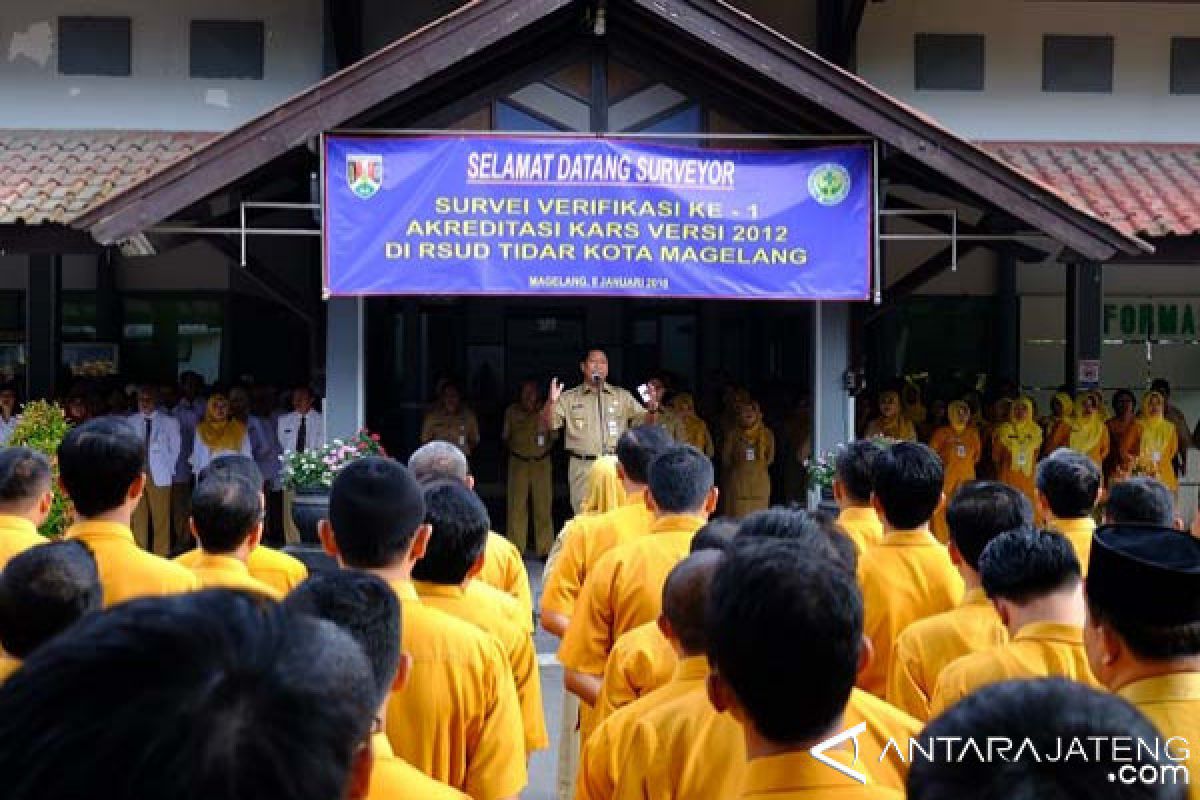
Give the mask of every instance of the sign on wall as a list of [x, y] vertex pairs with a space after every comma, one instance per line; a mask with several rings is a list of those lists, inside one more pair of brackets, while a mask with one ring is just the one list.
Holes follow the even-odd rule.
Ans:
[[386, 295], [473, 294], [863, 300], [869, 296], [873, 249], [871, 148], [866, 144], [783, 151], [716, 150], [597, 138], [423, 137], [328, 135], [324, 140], [324, 284], [327, 295]]
[[1106, 297], [1103, 312], [1105, 339], [1146, 340], [1194, 340], [1198, 338], [1197, 325], [1200, 320], [1200, 299], [1187, 297], [1149, 298], [1114, 298]]

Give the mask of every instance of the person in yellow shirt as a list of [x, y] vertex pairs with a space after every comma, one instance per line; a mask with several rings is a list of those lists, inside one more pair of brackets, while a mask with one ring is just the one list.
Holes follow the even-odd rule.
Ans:
[[1110, 450], [1110, 438], [1102, 404], [1102, 398], [1092, 391], [1079, 394], [1076, 405], [1076, 415], [1073, 421], [1067, 447], [1088, 457], [1101, 471]]
[[[962, 800], [966, 798], [1005, 798], [1073, 800], [1182, 800], [1187, 796], [1182, 776], [1173, 773], [1179, 749], [1166, 744], [1145, 715], [1115, 696], [1063, 678], [1009, 681], [984, 687], [935, 719], [920, 734], [918, 742], [935, 742], [937, 752], [913, 746], [907, 800]], [[1156, 778], [1144, 781], [1136, 779], [1146, 769]], [[1012, 742], [1014, 749], [999, 753], [1005, 742]], [[1083, 758], [1076, 748], [1078, 743], [1088, 752]]]
[[0, 691], [0, 766], [6, 800], [64, 800], [94, 796], [112, 800], [251, 800], [286, 797], [290, 800], [360, 800], [367, 796], [372, 765], [370, 734], [376, 710], [370, 664], [352, 637], [332, 623], [294, 614], [256, 594], [216, 589], [165, 597], [140, 598], [82, 619], [70, 632], [41, 646]]
[[944, 476], [943, 493], [946, 499], [932, 520], [931, 530], [941, 543], [946, 543], [949, 537], [945, 516], [945, 504], [951, 501], [960, 486], [976, 478], [976, 467], [982, 455], [982, 445], [979, 429], [972, 425], [970, 408], [963, 401], [953, 401], [948, 406], [948, 424], [937, 429], [932, 436], [929, 445], [939, 457], [943, 465]]
[[425, 509], [421, 489], [405, 466], [385, 457], [368, 457], [351, 462], [338, 472], [331, 490], [329, 519], [320, 523], [322, 546], [345, 568], [366, 571], [385, 579], [400, 599], [404, 619], [402, 649], [412, 656], [413, 664], [406, 691], [392, 693], [386, 719], [386, 733], [395, 753], [420, 771], [479, 800], [508, 800], [516, 797], [527, 781], [523, 729], [515, 682], [498, 640], [474, 626], [421, 602], [411, 580], [412, 569], [425, 553], [432, 530], [424, 523]]
[[[265, 545], [261, 542], [250, 551], [245, 563], [251, 577], [269, 586], [280, 596], [286, 595], [308, 577], [307, 567], [296, 558]], [[263, 485], [262, 474], [256, 462], [251, 457], [238, 454], [227, 454], [213, 459], [201, 480], [211, 477], [239, 478], [259, 488]], [[205, 556], [202, 549], [198, 547], [176, 557], [173, 561], [191, 569]], [[265, 507], [266, 497], [260, 488], [261, 501]]]
[[263, 531], [264, 508], [261, 486], [230, 475], [205, 475], [192, 493], [190, 525], [193, 536], [199, 546], [199, 555], [191, 560], [188, 568], [196, 575], [202, 588], [229, 588], [258, 592], [277, 601], [283, 597], [275, 588], [253, 577], [247, 566], [247, 558], [260, 544]]
[[49, 461], [43, 454], [26, 447], [0, 447], [0, 570], [14, 556], [33, 546], [42, 544], [47, 540], [39, 534], [38, 528], [47, 518], [53, 503], [52, 472]]
[[963, 579], [966, 593], [960, 606], [913, 623], [899, 634], [890, 660], [886, 700], [924, 722], [931, 717], [930, 701], [940, 673], [948, 664], [965, 655], [984, 651], [1007, 642], [1007, 632], [984, 592], [979, 571], [980, 556], [989, 542], [1005, 531], [1033, 526], [1033, 512], [1029, 501], [1015, 488], [998, 482], [980, 481], [964, 485], [949, 506], [947, 517], [950, 529], [949, 556]]
[[879, 697], [884, 697], [895, 642], [902, 631], [912, 623], [959, 606], [963, 593], [963, 583], [944, 546], [937, 541], [929, 530], [930, 519], [942, 501], [943, 471], [936, 454], [923, 444], [900, 442], [881, 451], [874, 460], [872, 503], [884, 526], [883, 542], [868, 549], [859, 562], [859, 578], [865, 611], [865, 628], [874, 654], [859, 676], [859, 687]]
[[479, 444], [480, 434], [478, 423], [475, 413], [463, 404], [462, 393], [458, 386], [452, 382], [445, 382], [440, 389], [436, 404], [426, 412], [422, 424], [420, 439], [421, 444], [438, 441], [454, 444], [468, 457]]
[[1086, 588], [1088, 612], [1084, 641], [1092, 670], [1102, 684], [1146, 715], [1165, 739], [1173, 740], [1175, 757], [1184, 756], [1191, 776], [1189, 796], [1193, 800], [1200, 797], [1200, 659], [1200, 540], [1164, 526], [1117, 525], [1102, 527], [1096, 534]]
[[507, 479], [507, 504], [506, 527], [508, 537], [520, 554], [526, 550], [531, 521], [535, 554], [541, 558], [547, 555], [553, 541], [553, 523], [551, 511], [553, 489], [551, 452], [556, 434], [541, 429], [538, 387], [535, 381], [524, 381], [520, 387], [519, 400], [505, 410], [501, 438], [509, 452]]
[[[618, 638], [606, 664], [601, 690], [595, 707], [595, 723], [598, 724], [614, 712], [667, 683], [675, 671], [678, 660], [675, 650], [664, 633], [661, 623], [664, 618], [660, 615], [659, 619], [636, 627]], [[731, 521], [719, 518], [709, 520], [693, 537], [690, 554], [706, 551], [726, 552], [732, 545], [737, 525]], [[663, 593], [669, 591], [669, 579]]]
[[1180, 454], [1179, 445], [1182, 440], [1190, 435], [1185, 425], [1181, 430], [1170, 417], [1166, 397], [1158, 391], [1150, 391], [1145, 394], [1142, 405], [1142, 413], [1139, 419], [1141, 431], [1137, 456], [1137, 466], [1144, 472], [1158, 479], [1174, 492], [1178, 491], [1179, 486], [1175, 463]]
[[677, 657], [677, 663], [671, 677], [665, 684], [615, 712], [600, 723], [584, 743], [576, 789], [575, 800], [608, 800], [612, 798], [621, 772], [630, 757], [630, 733], [644, 714], [691, 692], [702, 690], [708, 673], [705, 615], [711, 581], [724, 556], [724, 552], [709, 550], [691, 554], [671, 570], [663, 587], [662, 608], [657, 624]]
[[934, 715], [940, 713], [983, 686], [1000, 681], [1027, 678], [1062, 677], [1097, 686], [1087, 660], [1083, 642], [1083, 626], [1086, 614], [1080, 566], [1068, 541], [1056, 532], [1021, 529], [1002, 534], [991, 541], [979, 557], [983, 587], [1010, 635], [1010, 641], [989, 650], [964, 656], [945, 667], [938, 679], [930, 705]]
[[543, 713], [540, 673], [531, 634], [526, 627], [507, 618], [502, 608], [490, 602], [478, 602], [468, 596], [466, 590], [482, 567], [485, 543], [490, 524], [486, 508], [474, 492], [457, 482], [442, 481], [424, 485], [424, 496], [426, 512], [425, 521], [432, 531], [424, 557], [416, 563], [412, 573], [414, 584], [423, 603], [467, 622], [494, 636], [501, 645], [509, 661], [523, 717], [525, 751], [527, 756], [550, 745]]
[[402, 622], [399, 601], [386, 582], [376, 576], [351, 570], [315, 574], [287, 597], [284, 606], [291, 612], [329, 621], [351, 635], [361, 648], [371, 666], [372, 680], [371, 685], [377, 710], [371, 738], [374, 759], [367, 800], [394, 800], [398, 798], [420, 798], [424, 800], [468, 800], [466, 795], [425, 775], [395, 755], [383, 729], [390, 692], [403, 691], [412, 667], [412, 657], [401, 652]]
[[1047, 456], [1059, 449], [1068, 447], [1075, 417], [1075, 405], [1070, 395], [1065, 391], [1060, 391], [1055, 394], [1051, 402], [1051, 415], [1044, 423], [1045, 432], [1042, 455]]
[[860, 555], [883, 540], [883, 526], [871, 502], [872, 488], [871, 465], [881, 448], [877, 442], [868, 439], [850, 442], [841, 449], [836, 458], [833, 485], [834, 498], [840, 509], [837, 522], [854, 543]]
[[712, 462], [693, 446], [674, 446], [658, 455], [649, 465], [647, 503], [656, 519], [649, 533], [608, 551], [588, 574], [557, 655], [565, 670], [565, 686], [592, 707], [598, 696], [608, 655], [617, 638], [627, 631], [660, 615], [662, 586], [670, 569], [689, 552], [692, 538], [716, 507], [717, 497]]
[[1023, 396], [1014, 401], [1010, 420], [998, 425], [992, 436], [992, 456], [999, 480], [1021, 491], [1033, 505], [1037, 514], [1035, 472], [1043, 438], [1043, 431], [1034, 419], [1034, 407], [1031, 398]]
[[[484, 566], [477, 579], [511, 596], [519, 603], [532, 631], [533, 610], [532, 595], [528, 576], [521, 554], [510, 540], [490, 530], [485, 550]], [[474, 475], [470, 474], [467, 459], [462, 450], [447, 442], [435, 441], [418, 448], [409, 458], [408, 467], [415, 479], [421, 484], [442, 480], [456, 481], [473, 490], [475, 485]]]
[[[694, 691], [641, 715], [631, 735], [628, 753], [614, 795], [618, 800], [640, 800], [649, 796], [658, 800], [703, 800], [735, 796], [742, 784], [746, 765], [745, 739], [740, 725], [730, 714], [717, 711], [705, 691]], [[739, 527], [734, 547], [775, 539], [804, 548], [806, 560], [827, 570], [840, 569], [853, 579], [857, 558], [853, 545], [825, 514], [779, 509], [754, 514]], [[904, 742], [918, 733], [920, 722], [863, 691], [854, 688], [847, 703], [842, 728], [863, 726], [861, 763], [875, 782], [896, 790], [903, 788], [907, 767], [903, 760], [883, 757], [889, 740]], [[865, 665], [865, 652], [858, 665]]]
[[545, 574], [540, 605], [542, 627], [559, 638], [565, 634], [576, 606], [576, 601], [588, 575], [602, 556], [615, 547], [649, 532], [654, 522], [654, 515], [646, 503], [647, 475], [651, 461], [673, 444], [662, 426], [644, 425], [632, 428], [620, 435], [616, 446], [617, 468], [627, 503], [618, 508], [596, 517], [576, 517], [563, 537], [563, 546], [552, 568], [548, 568]]
[[35, 650], [67, 630], [86, 615], [102, 609], [102, 591], [95, 559], [83, 544], [60, 541], [29, 549], [13, 557], [0, 574], [0, 646], [4, 649], [0, 662], [0, 682], [6, 680]]
[[693, 396], [687, 393], [679, 393], [673, 398], [671, 406], [678, 421], [676, 441], [681, 444], [689, 444], [704, 452], [706, 456], [712, 458], [715, 452], [713, 441], [710, 430], [706, 422], [697, 413]]
[[[812, 548], [796, 541], [758, 541], [739, 546], [728, 555], [713, 581], [708, 616], [708, 655], [712, 668], [707, 691], [716, 710], [731, 715], [742, 726], [747, 763], [738, 797], [778, 800], [830, 797], [858, 800], [903, 797], [902, 793], [879, 786], [867, 773], [856, 778], [828, 765], [831, 760], [847, 767], [854, 763], [848, 749], [821, 747], [823, 742], [841, 732], [858, 668], [869, 651], [863, 644], [863, 606], [852, 573], [813, 556]], [[825, 755], [816, 759], [809, 750]]]
[[865, 433], [865, 438], [874, 438], [881, 437], [901, 441], [915, 442], [917, 438], [916, 428], [911, 420], [902, 413], [899, 392], [892, 390], [881, 392], [878, 399], [879, 416], [873, 419], [868, 423]]
[[770, 505], [771, 485], [769, 470], [775, 459], [775, 438], [773, 432], [764, 425], [761, 409], [755, 401], [747, 399], [739, 404], [735, 427], [725, 436], [722, 448], [722, 485], [726, 500], [725, 514], [735, 518], [741, 518], [753, 512], [766, 509]]
[[1095, 523], [1093, 516], [1096, 506], [1103, 498], [1101, 469], [1088, 457], [1073, 450], [1062, 448], [1050, 454], [1038, 465], [1036, 480], [1038, 501], [1046, 527], [1063, 535], [1072, 545], [1085, 577]]
[[66, 538], [80, 541], [89, 547], [97, 561], [106, 608], [136, 597], [174, 594], [199, 589], [199, 582], [193, 573], [181, 566], [146, 552], [137, 545], [130, 527], [131, 516], [140, 499], [146, 478], [144, 471], [144, 450], [140, 437], [125, 421], [108, 417], [91, 420], [70, 430], [57, 450], [61, 484], [72, 501], [76, 514], [76, 522], [66, 530]]

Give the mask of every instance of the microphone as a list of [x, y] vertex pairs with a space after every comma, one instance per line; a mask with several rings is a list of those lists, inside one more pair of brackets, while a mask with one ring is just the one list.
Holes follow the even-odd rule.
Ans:
[[595, 384], [601, 384], [601, 377], [598, 371], [593, 370], [591, 377], [591, 381]]

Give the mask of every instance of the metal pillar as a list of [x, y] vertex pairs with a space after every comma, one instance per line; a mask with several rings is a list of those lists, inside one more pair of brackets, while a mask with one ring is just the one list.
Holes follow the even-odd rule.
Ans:
[[29, 399], [54, 398], [61, 361], [61, 254], [31, 254], [28, 258], [28, 288], [26, 294], [27, 390]]
[[850, 308], [848, 303], [827, 303], [817, 302], [813, 314], [813, 384], [812, 388], [814, 429], [813, 434], [814, 453], [823, 453], [854, 437], [852, 401], [845, 388], [844, 377], [850, 365]]
[[365, 425], [365, 412], [365, 299], [358, 297], [335, 297], [329, 299], [327, 311], [325, 419], [328, 439], [349, 437]]
[[1073, 392], [1082, 388], [1099, 388], [1103, 378], [1100, 372], [1103, 338], [1103, 291], [1102, 266], [1096, 262], [1075, 262], [1066, 264], [1066, 341], [1064, 371], [1064, 382]]

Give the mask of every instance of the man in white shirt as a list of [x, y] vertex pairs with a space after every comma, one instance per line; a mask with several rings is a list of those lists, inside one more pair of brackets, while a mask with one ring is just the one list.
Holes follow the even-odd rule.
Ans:
[[137, 541], [142, 548], [164, 557], [170, 556], [171, 547], [171, 505], [173, 484], [182, 443], [179, 421], [158, 408], [157, 388], [146, 384], [138, 392], [138, 411], [127, 419], [141, 437], [145, 447], [148, 478], [143, 494], [133, 514], [131, 526]]
[[[299, 385], [292, 392], [292, 411], [281, 416], [278, 422], [278, 439], [283, 453], [300, 452], [323, 447], [325, 443], [325, 433], [323, 415], [314, 408], [314, 396], [312, 391], [307, 385]], [[299, 534], [291, 518], [291, 492], [285, 490], [283, 516], [285, 536], [289, 543], [299, 542]]]
[[2, 385], [0, 389], [0, 446], [7, 446], [14, 430], [20, 419], [17, 410], [17, 396], [16, 389], [11, 385]]
[[173, 541], [182, 549], [192, 542], [189, 523], [192, 477], [191, 458], [194, 446], [196, 427], [204, 417], [205, 402], [200, 392], [203, 387], [203, 380], [196, 372], [186, 371], [180, 377], [180, 400], [170, 412], [179, 425], [181, 436], [181, 445], [173, 479], [171, 500]]

